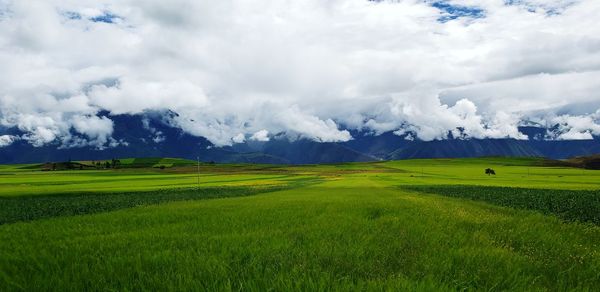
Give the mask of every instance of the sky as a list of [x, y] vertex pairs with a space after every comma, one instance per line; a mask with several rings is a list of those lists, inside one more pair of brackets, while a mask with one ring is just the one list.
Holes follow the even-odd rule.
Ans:
[[[323, 142], [338, 142], [352, 140], [351, 129], [374, 135], [392, 131], [409, 139], [430, 140], [452, 138], [529, 138], [518, 131], [520, 125], [539, 125], [556, 129], [548, 139], [590, 139], [600, 133], [600, 0], [396, 0], [392, 1], [342, 0], [246, 0], [242, 1], [162, 0], [0, 0], [0, 148], [22, 139], [35, 146], [57, 143], [66, 147], [88, 146], [103, 148], [121, 145], [112, 136], [114, 124], [109, 115], [173, 111], [170, 124], [190, 134], [205, 137], [218, 147], [252, 140], [267, 141], [281, 132], [291, 139], [303, 138]], [[19, 129], [22, 135], [7, 134], [10, 129]]]

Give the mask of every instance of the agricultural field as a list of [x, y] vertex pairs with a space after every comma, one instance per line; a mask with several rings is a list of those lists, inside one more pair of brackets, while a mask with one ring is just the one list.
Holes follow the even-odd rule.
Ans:
[[[301, 166], [197, 164], [186, 159], [121, 159], [117, 167], [95, 167], [96, 162], [82, 161], [80, 169], [49, 170], [47, 165], [0, 165], [0, 291], [144, 290], [277, 291], [300, 290], [414, 290], [418, 291], [477, 290], [564, 290], [597, 291], [600, 286], [600, 171], [551, 165], [543, 159], [497, 158], [414, 160]], [[485, 168], [493, 168], [497, 175], [485, 175]]]

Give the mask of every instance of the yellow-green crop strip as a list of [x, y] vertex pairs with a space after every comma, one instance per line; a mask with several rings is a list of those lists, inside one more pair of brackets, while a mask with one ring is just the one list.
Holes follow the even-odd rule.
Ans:
[[[544, 160], [496, 158], [415, 160], [331, 165], [292, 166], [256, 165], [201, 165], [199, 186], [195, 163], [180, 159], [124, 159], [122, 168], [106, 170], [41, 171], [34, 166], [0, 166], [0, 286], [2, 291], [145, 290], [278, 290], [425, 290], [571, 290], [592, 291], [600, 287], [600, 228], [595, 220], [600, 186], [600, 171], [544, 166]], [[495, 176], [485, 174], [485, 168], [495, 169]]]

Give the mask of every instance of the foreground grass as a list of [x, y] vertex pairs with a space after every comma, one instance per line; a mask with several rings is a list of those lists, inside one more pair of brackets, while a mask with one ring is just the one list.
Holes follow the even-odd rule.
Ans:
[[363, 179], [364, 188], [345, 188], [342, 181], [249, 197], [173, 203], [78, 217], [68, 217], [0, 226], [0, 261], [2, 286], [17, 290], [87, 290], [104, 287], [110, 290], [229, 290], [316, 290], [369, 288], [376, 289], [468, 289], [494, 290], [557, 289], [592, 289], [600, 286], [599, 228], [575, 224], [565, 224], [557, 219], [539, 214], [449, 198], [408, 193], [385, 187], [375, 189], [378, 184], [374, 180]]
[[[2, 291], [144, 290], [249, 290], [253, 291], [324, 290], [570, 290], [595, 291], [600, 285], [600, 226], [565, 221], [536, 211], [505, 207], [457, 197], [429, 194], [403, 189], [405, 185], [470, 184], [474, 191], [487, 186], [528, 185], [532, 187], [587, 189], [598, 188], [598, 172], [539, 167], [531, 160], [482, 160], [436, 160], [340, 165], [254, 168], [235, 173], [225, 167], [205, 175], [230, 185], [233, 178], [244, 176], [243, 183], [236, 181], [237, 187], [263, 187], [273, 180], [277, 186], [292, 184], [293, 178], [319, 177], [322, 183], [298, 185], [277, 191], [259, 192], [254, 195], [203, 200], [172, 201], [76, 216], [64, 216], [0, 225], [0, 286]], [[488, 178], [481, 171], [490, 164], [500, 175]], [[172, 175], [177, 182], [183, 173], [159, 174], [152, 172], [147, 177]], [[15, 179], [36, 175], [32, 173], [15, 174]], [[115, 185], [126, 186], [115, 174]], [[77, 200], [76, 194], [61, 197]], [[10, 191], [5, 197], [19, 197]], [[115, 173], [103, 172], [105, 179]], [[49, 175], [68, 176], [67, 172]], [[46, 196], [27, 196], [32, 199]]]

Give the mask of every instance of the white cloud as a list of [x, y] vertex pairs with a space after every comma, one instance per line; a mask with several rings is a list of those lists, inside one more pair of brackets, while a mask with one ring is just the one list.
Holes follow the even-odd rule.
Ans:
[[233, 137], [232, 140], [235, 143], [241, 143], [245, 142], [245, 135], [241, 133], [239, 133], [239, 134]]
[[[600, 71], [592, 71], [579, 73], [569, 72], [558, 74], [537, 74], [496, 81], [478, 83], [476, 84], [452, 88], [444, 90], [441, 95], [443, 101], [448, 102], [459, 99], [466, 98], [476, 103], [486, 111], [492, 112], [499, 109], [512, 112], [552, 111], [558, 108], [572, 107], [584, 103], [596, 102], [600, 108], [600, 97], [595, 93], [600, 92]], [[599, 107], [587, 110], [596, 111]]]
[[[481, 18], [460, 17], [441, 23], [439, 10], [426, 1], [402, 0], [376, 2], [363, 0], [249, 1], [232, 1], [50, 0], [0, 0], [0, 113], [0, 124], [6, 127], [17, 127], [26, 133], [22, 138], [37, 146], [56, 141], [78, 145], [111, 146], [112, 123], [104, 117], [95, 117], [102, 109], [121, 115], [168, 108], [180, 114], [171, 123], [189, 133], [205, 137], [217, 145], [231, 145], [264, 130], [268, 133], [286, 132], [292, 137], [303, 137], [323, 142], [346, 141], [352, 138], [343, 126], [378, 133], [415, 131], [417, 138], [429, 140], [445, 138], [450, 134], [462, 137], [526, 138], [516, 131], [521, 119], [535, 119], [549, 122], [561, 115], [590, 117], [600, 106], [600, 28], [597, 24], [600, 2], [593, 0], [523, 0], [507, 6], [505, 0], [448, 0], [451, 5], [476, 6], [484, 12]], [[570, 129], [557, 139], [588, 137], [597, 133], [593, 125], [582, 126], [575, 120], [559, 121]], [[73, 138], [73, 131], [87, 138], [84, 142]], [[114, 21], [93, 21], [103, 17]]]
[[563, 115], [555, 117], [549, 121], [552, 123], [558, 125], [557, 136], [556, 138], [560, 140], [588, 140], [593, 139], [593, 135], [600, 136], [600, 123], [598, 123], [600, 116], [600, 110], [595, 115], [587, 116], [579, 116]]
[[288, 130], [292, 134], [296, 134], [301, 137], [305, 137], [322, 142], [328, 142], [347, 141], [351, 139], [350, 133], [346, 130], [339, 130], [335, 122], [330, 119], [323, 120], [315, 116], [303, 113], [296, 105], [291, 108], [275, 113], [277, 121], [280, 121], [283, 128]]
[[92, 140], [99, 146], [101, 146], [108, 142], [111, 135], [113, 131], [113, 122], [109, 119], [105, 117], [89, 116], [76, 116], [72, 118], [72, 123], [74, 130], [80, 133], [85, 135]]
[[11, 135], [0, 135], [0, 148], [8, 146], [18, 139], [19, 138]]
[[567, 132], [561, 134], [558, 138], [560, 140], [592, 140], [593, 138], [592, 134], [588, 131], [579, 132], [576, 130], [572, 129]]
[[267, 130], [263, 129], [254, 133], [250, 138], [250, 140], [266, 142], [270, 140], [269, 135], [268, 137], [269, 133]]

